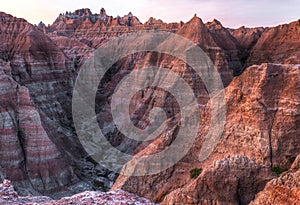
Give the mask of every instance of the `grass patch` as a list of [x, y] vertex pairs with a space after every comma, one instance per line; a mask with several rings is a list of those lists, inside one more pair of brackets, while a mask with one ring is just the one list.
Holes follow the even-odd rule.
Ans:
[[271, 171], [277, 174], [281, 174], [286, 171], [287, 171], [287, 169], [283, 169], [279, 167], [273, 167], [272, 166]]
[[200, 168], [201, 169], [197, 168], [193, 168], [195, 169], [190, 170], [190, 178], [193, 179], [197, 178], [202, 172], [203, 170]]

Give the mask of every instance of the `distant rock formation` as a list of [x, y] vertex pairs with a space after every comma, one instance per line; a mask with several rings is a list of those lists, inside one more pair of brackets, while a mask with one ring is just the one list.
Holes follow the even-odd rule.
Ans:
[[[120, 188], [158, 202], [169, 203], [173, 202], [196, 203], [229, 203], [238, 204], [268, 202], [275, 198], [276, 191], [271, 186], [275, 184], [282, 191], [278, 203], [290, 196], [297, 201], [298, 173], [295, 159], [300, 152], [299, 129], [299, 59], [299, 21], [273, 28], [250, 28], [226, 29], [217, 19], [205, 24], [196, 15], [186, 23], [166, 23], [151, 17], [144, 25], [131, 13], [122, 17], [110, 17], [103, 8], [99, 14], [94, 14], [88, 9], [81, 9], [59, 15], [52, 25], [46, 26], [42, 23], [35, 27], [26, 21], [0, 12], [0, 104], [0, 179], [9, 178], [19, 194], [50, 195], [58, 198], [87, 190], [98, 189], [106, 191], [112, 186], [116, 190]], [[167, 69], [177, 74], [184, 79], [195, 93], [200, 109], [201, 124], [195, 143], [190, 151], [178, 164], [156, 175], [140, 177], [120, 176], [98, 165], [86, 154], [77, 137], [73, 123], [71, 105], [73, 87], [77, 75], [87, 59], [101, 46], [111, 39], [122, 35], [141, 30], [146, 31], [152, 30], [170, 32], [180, 35], [198, 45], [212, 60], [219, 72], [225, 87], [227, 107], [227, 122], [219, 144], [210, 157], [204, 162], [199, 162], [198, 155], [210, 122], [210, 102], [206, 87], [190, 66], [181, 60], [167, 54], [145, 51], [126, 56], [114, 64], [99, 86], [103, 92], [97, 92], [97, 114], [100, 128], [107, 128], [108, 138], [119, 150], [138, 156], [162, 150], [171, 143], [176, 135], [177, 124], [169, 122], [168, 134], [164, 133], [152, 142], [142, 143], [128, 139], [117, 130], [110, 113], [110, 101], [114, 90], [122, 78], [131, 71], [151, 65]], [[161, 107], [168, 111], [168, 117], [176, 116], [181, 110], [170, 95], [158, 89], [149, 88], [134, 97], [130, 108], [136, 117], [134, 123], [149, 123], [145, 116], [154, 107]], [[55, 202], [43, 197], [46, 203], [75, 203], [78, 198], [81, 203], [91, 203], [92, 199], [128, 196], [128, 193], [120, 192], [100, 193], [88, 192]], [[0, 188], [6, 187], [10, 195], [17, 199], [11, 203], [17, 203], [25, 198], [17, 197], [6, 181]], [[196, 178], [191, 179], [189, 173], [193, 168], [200, 168], [204, 171]], [[273, 166], [289, 171], [278, 176], [271, 171]], [[136, 196], [130, 195], [128, 201]]]
[[81, 9], [77, 10], [74, 12], [66, 12], [65, 17], [66, 17], [70, 19], [78, 19], [80, 18], [84, 20], [85, 18], [93, 16], [92, 15], [92, 11], [91, 13], [90, 9], [86, 9], [88, 8], [84, 9]]
[[45, 33], [46, 33], [46, 25], [41, 21], [38, 25], [37, 27], [42, 31]]
[[100, 21], [104, 23], [105, 24], [107, 24], [108, 18], [108, 17], [104, 8], [103, 7], [100, 11], [100, 16], [99, 17]]
[[151, 16], [147, 22], [145, 22], [145, 25], [150, 25], [148, 26], [155, 25], [160, 25], [164, 23], [163, 21], [159, 19], [159, 20], [156, 19], [152, 17]]

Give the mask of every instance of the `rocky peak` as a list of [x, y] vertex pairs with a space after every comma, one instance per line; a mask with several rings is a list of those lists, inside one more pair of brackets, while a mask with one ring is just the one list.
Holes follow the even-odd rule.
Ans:
[[[200, 18], [195, 15], [192, 19], [183, 25], [181, 29], [179, 29], [178, 34], [183, 36], [191, 40], [196, 43], [198, 43], [202, 41], [204, 39], [200, 39], [202, 38], [211, 36], [208, 33], [208, 31], [203, 22], [201, 18]], [[207, 41], [209, 42], [201, 42], [204, 43], [206, 45], [210, 43], [212, 41]]]
[[195, 26], [197, 27], [195, 28], [200, 27], [204, 26], [204, 24], [201, 18], [198, 17], [196, 13], [191, 20], [187, 22], [187, 24], [191, 24]]
[[[288, 170], [299, 152], [299, 65], [264, 64], [247, 68], [241, 75], [233, 78], [232, 71], [238, 68], [241, 61], [240, 50], [245, 49], [251, 53], [249, 62], [282, 62], [297, 63], [299, 59], [299, 21], [273, 28], [249, 28], [230, 29], [224, 28], [220, 22], [215, 20], [204, 25], [201, 19], [195, 15], [188, 23], [165, 23], [152, 17], [143, 26], [131, 12], [123, 17], [114, 18], [107, 15], [104, 8], [99, 14], [92, 14], [89, 9], [81, 9], [60, 15], [46, 35], [23, 19], [0, 13], [0, 89], [1, 99], [0, 114], [7, 117], [0, 119], [0, 179], [10, 178], [18, 192], [38, 194], [64, 190], [62, 195], [78, 192], [73, 186], [90, 189], [99, 188], [108, 189], [114, 181], [115, 186], [159, 202], [198, 203], [221, 203], [245, 204], [254, 199], [255, 194], [262, 190], [267, 181], [271, 180], [269, 185], [256, 197], [258, 202], [272, 201], [277, 191], [271, 188], [274, 184], [288, 196], [300, 196], [296, 189], [291, 191], [290, 186], [298, 188], [299, 174], [299, 156], [295, 161], [290, 170], [279, 176], [271, 171], [272, 165]], [[209, 126], [209, 103], [201, 101], [200, 115], [202, 120], [197, 138], [190, 152], [175, 166], [156, 175], [140, 177], [121, 177], [115, 182], [116, 175], [103, 168], [95, 169], [95, 164], [88, 160], [76, 136], [72, 122], [71, 102], [74, 79], [85, 59], [104, 43], [117, 36], [139, 30], [156, 30], [171, 31], [191, 40], [200, 46], [211, 58], [224, 81], [227, 104], [227, 119], [224, 131], [217, 147], [210, 157], [204, 162], [198, 162], [199, 151], [202, 146], [206, 131]], [[201, 99], [207, 96], [205, 88], [186, 64], [167, 55], [148, 52], [126, 57], [117, 63], [114, 75], [109, 77], [104, 95], [110, 95], [123, 73], [127, 73], [144, 65], [157, 65], [170, 68], [184, 78]], [[105, 193], [99, 192], [86, 192], [54, 202], [48, 198], [44, 199], [47, 204], [96, 203], [115, 202], [118, 197], [129, 202], [131, 198], [140, 200], [140, 198], [122, 191]], [[133, 100], [133, 106], [149, 100], [153, 102], [141, 107], [137, 112], [143, 114], [157, 105], [164, 106], [175, 114], [179, 109], [166, 95], [152, 91]], [[0, 187], [0, 204], [7, 204], [8, 195], [13, 197], [11, 204], [25, 203], [30, 204], [33, 199], [35, 203], [42, 204], [38, 199], [17, 197], [9, 181], [5, 181]], [[168, 131], [148, 146], [142, 148], [140, 154], [154, 153], [167, 147], [175, 135]], [[119, 148], [133, 153], [137, 146], [131, 141], [125, 140], [113, 131], [109, 134]], [[98, 117], [107, 130], [116, 130], [112, 120], [105, 114]], [[196, 178], [190, 178], [190, 170], [202, 168], [203, 172]], [[91, 185], [76, 185], [79, 179], [87, 180]], [[18, 127], [13, 125], [15, 118], [20, 118]], [[110, 112], [106, 104], [101, 109]], [[16, 106], [19, 98], [21, 103]]]
[[131, 11], [130, 13], [129, 11], [128, 15], [123, 16], [120, 20], [120, 25], [131, 26], [135, 26], [140, 25], [142, 24], [138, 18], [139, 17], [134, 16]]
[[107, 23], [107, 17], [106, 10], [103, 8], [101, 8], [100, 12], [100, 16], [99, 17], [100, 21], [101, 21], [105, 23]]
[[39, 29], [45, 33], [46, 33], [46, 26], [41, 20], [40, 23], [37, 25], [38, 29]]
[[209, 32], [218, 46], [223, 50], [229, 62], [229, 66], [233, 71], [234, 75], [238, 75], [241, 74], [244, 69], [245, 60], [244, 59], [247, 55], [245, 51], [243, 50], [237, 41], [226, 28], [222, 25], [220, 21], [219, 21], [215, 19], [211, 22], [209, 22], [205, 24], [205, 25], [209, 31]]
[[150, 25], [159, 24], [163, 24], [164, 23], [161, 19], [157, 19], [152, 17], [150, 17], [148, 21], [146, 21], [144, 25]]
[[219, 21], [216, 19], [215, 19], [211, 22], [207, 22], [206, 25], [211, 29], [217, 30], [218, 29], [223, 29], [224, 28], [220, 21]]
[[222, 31], [210, 29], [203, 23], [202, 19], [195, 15], [190, 21], [186, 23], [178, 30], [177, 34], [189, 39], [201, 47], [209, 56], [215, 64], [215, 65], [222, 74], [224, 86], [227, 86], [231, 80], [233, 75], [236, 75], [240, 73], [242, 69], [242, 66], [240, 62], [239, 51], [238, 47], [235, 43], [235, 39], [230, 35], [226, 29], [222, 27]]
[[41, 21], [40, 21], [38, 25], [39, 30], [40, 29], [42, 29], [47, 26]]
[[83, 15], [84, 16], [91, 16], [92, 14], [92, 13], [89, 8], [84, 8], [86, 9], [77, 10], [75, 11], [75, 15], [76, 13], [81, 16]]
[[101, 8], [100, 11], [100, 15], [106, 15], [106, 10], [103, 8]]

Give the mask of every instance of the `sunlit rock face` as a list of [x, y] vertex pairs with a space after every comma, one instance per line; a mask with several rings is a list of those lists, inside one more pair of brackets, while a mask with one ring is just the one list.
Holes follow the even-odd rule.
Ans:
[[[4, 13], [0, 13], [0, 136], [0, 179], [7, 178], [11, 180], [19, 194], [32, 194], [37, 195], [58, 193], [57, 198], [87, 190], [98, 189], [107, 191], [111, 188], [115, 190], [121, 189], [150, 199], [154, 202], [203, 204], [220, 203], [245, 204], [273, 200], [275, 191], [270, 184], [272, 183], [284, 190], [279, 202], [284, 201], [286, 195], [296, 197], [297, 191], [290, 193], [285, 184], [279, 184], [280, 179], [271, 171], [271, 167], [290, 168], [299, 152], [299, 95], [299, 38], [299, 21], [272, 28], [252, 28], [226, 29], [217, 19], [205, 24], [196, 15], [186, 23], [166, 23], [151, 17], [144, 25], [131, 13], [122, 17], [111, 17], [104, 9], [94, 15], [88, 8], [60, 14], [52, 25], [46, 26], [41, 23], [36, 27], [23, 20]], [[199, 106], [200, 125], [194, 145], [188, 153], [174, 166], [158, 174], [140, 177], [120, 176], [104, 168], [92, 160], [82, 147], [77, 137], [72, 117], [72, 92], [77, 75], [97, 49], [114, 38], [134, 32], [148, 30], [171, 32], [181, 36], [197, 45], [209, 56], [219, 73], [225, 88], [227, 108], [225, 128], [214, 152], [204, 162], [199, 162], [199, 154], [210, 125], [211, 107], [208, 91], [201, 79], [187, 63], [171, 55], [148, 51], [131, 54], [117, 61], [104, 76], [98, 87], [95, 111], [99, 125], [112, 145], [121, 151], [134, 156], [133, 161], [141, 156], [160, 152], [170, 145], [176, 137], [179, 127], [180, 107], [172, 94], [158, 88], [147, 88], [135, 94], [131, 100], [129, 108], [130, 117], [135, 126], [142, 129], [150, 124], [148, 117], [152, 109], [156, 107], [162, 108], [167, 116], [165, 131], [152, 141], [142, 142], [130, 139], [122, 134], [116, 127], [111, 112], [111, 103], [113, 92], [123, 78], [132, 72], [152, 66], [167, 70], [181, 77], [194, 92]], [[126, 195], [124, 201], [137, 197], [124, 192], [112, 192], [106, 195], [102, 193], [86, 193], [63, 199], [61, 203], [66, 203], [78, 199], [84, 204], [88, 197], [95, 197], [101, 201], [103, 197], [116, 197]], [[190, 179], [190, 169], [201, 168], [203, 172], [195, 179]], [[297, 170], [288, 171], [292, 174], [291, 186], [296, 188]], [[50, 202], [48, 198], [41, 198], [46, 203], [60, 203]], [[135, 80], [139, 81], [141, 77], [137, 76]], [[290, 175], [283, 175], [284, 180]]]
[[[221, 138], [213, 153], [204, 162], [199, 162], [198, 156], [210, 123], [209, 112], [210, 108], [208, 103], [206, 108], [200, 111], [203, 122], [200, 128], [198, 137], [189, 153], [176, 165], [156, 175], [136, 177], [119, 176], [112, 189], [121, 188], [130, 192], [146, 197], [160, 203], [164, 198], [164, 203], [180, 202], [196, 204], [212, 201], [222, 203], [246, 204], [253, 200], [256, 194], [263, 189], [267, 181], [275, 177], [271, 171], [271, 167], [278, 167], [288, 170], [300, 151], [299, 140], [299, 92], [300, 81], [299, 76], [300, 69], [299, 65], [262, 64], [264, 65], [248, 67], [243, 74], [235, 78], [226, 89], [227, 113], [225, 127]], [[157, 151], [161, 151], [163, 146], [168, 146], [168, 142], [158, 139], [137, 155], [148, 155]], [[194, 168], [203, 168], [203, 173], [196, 180], [190, 179], [189, 172]], [[206, 189], [216, 191], [213, 193], [203, 190], [207, 183], [214, 185], [214, 181], [219, 186]], [[242, 181], [251, 178], [251, 173], [256, 173], [254, 181], [245, 181], [239, 185], [237, 184]], [[216, 165], [219, 160], [229, 167], [225, 169]], [[232, 191], [233, 195], [222, 194], [225, 190]], [[220, 182], [215, 176], [215, 172], [220, 174]], [[256, 188], [252, 187], [253, 183], [257, 183]], [[219, 189], [220, 195], [214, 194]], [[209, 172], [212, 177], [207, 179]], [[245, 157], [236, 157], [241, 155]], [[231, 173], [233, 178], [231, 182]]]
[[250, 203], [251, 205], [264, 204], [269, 204], [267, 205], [276, 204], [291, 204], [296, 203], [294, 204], [300, 203], [299, 191], [300, 191], [299, 187], [300, 167], [300, 156], [298, 155], [294, 162], [289, 170], [285, 171], [281, 176], [268, 182], [263, 190], [257, 194], [254, 200]]
[[300, 20], [287, 24], [280, 25], [272, 28], [268, 28], [263, 32], [255, 45], [251, 50], [250, 56], [246, 63], [249, 65], [258, 64], [271, 62], [274, 63], [300, 64], [299, 58], [300, 60], [299, 48], [300, 50], [300, 41], [299, 37], [300, 33]]
[[274, 173], [272, 174], [269, 168], [270, 167], [258, 165], [245, 156], [237, 156], [216, 161], [196, 179], [187, 185], [174, 191], [167, 195], [161, 204], [174, 204], [178, 203], [191, 204], [248, 204], [253, 198], [258, 190], [262, 190], [266, 182], [275, 177]]

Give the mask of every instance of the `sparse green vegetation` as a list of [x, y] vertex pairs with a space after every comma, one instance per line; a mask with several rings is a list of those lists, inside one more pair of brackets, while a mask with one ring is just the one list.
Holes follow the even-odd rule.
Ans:
[[281, 174], [286, 171], [288, 170], [286, 169], [285, 169], [278, 167], [273, 167], [272, 166], [271, 171], [277, 174]]
[[190, 171], [190, 178], [193, 179], [197, 178], [201, 173], [202, 171], [201, 167], [199, 170], [199, 168], [195, 168], [191, 170]]

